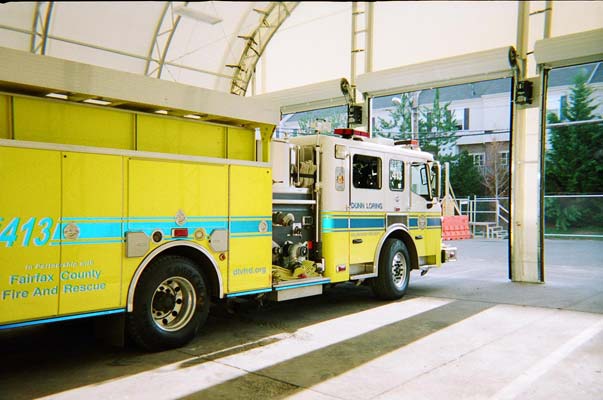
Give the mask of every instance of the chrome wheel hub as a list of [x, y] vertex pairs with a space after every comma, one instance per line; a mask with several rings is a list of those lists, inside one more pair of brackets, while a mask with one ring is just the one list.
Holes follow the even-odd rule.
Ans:
[[194, 314], [196, 299], [196, 294], [193, 284], [183, 277], [170, 277], [159, 284], [152, 298], [152, 313], [153, 319], [157, 327], [165, 331], [176, 331], [180, 329], [190, 321]]
[[401, 252], [397, 252], [392, 259], [392, 263], [391, 267], [392, 275], [393, 282], [396, 287], [400, 289], [404, 287], [406, 278], [406, 268], [407, 270], [406, 260], [404, 256]]

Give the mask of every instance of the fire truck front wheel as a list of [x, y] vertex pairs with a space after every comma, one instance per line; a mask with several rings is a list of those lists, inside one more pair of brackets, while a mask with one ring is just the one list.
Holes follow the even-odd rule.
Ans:
[[397, 239], [390, 238], [386, 240], [381, 250], [379, 258], [378, 277], [372, 280], [372, 289], [376, 296], [385, 300], [392, 300], [401, 298], [407, 290], [410, 276], [410, 259], [408, 251], [403, 242]]
[[203, 274], [199, 272], [194, 262], [187, 258], [178, 256], [162, 256], [157, 259], [144, 271], [139, 280], [134, 293], [134, 311], [128, 315], [128, 329], [131, 337], [140, 346], [151, 351], [155, 351], [182, 346], [190, 341], [207, 318], [209, 311], [209, 300], [206, 283]]

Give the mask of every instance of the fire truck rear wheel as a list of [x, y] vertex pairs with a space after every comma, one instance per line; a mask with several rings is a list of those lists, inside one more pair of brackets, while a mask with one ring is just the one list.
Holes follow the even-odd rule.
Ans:
[[141, 276], [136, 287], [134, 297], [134, 311], [128, 315], [128, 331], [133, 340], [140, 346], [151, 351], [156, 351], [183, 346], [191, 340], [197, 333], [202, 324], [206, 321], [209, 311], [209, 300], [206, 283], [203, 275], [197, 268], [194, 262], [187, 258], [179, 256], [161, 256], [148, 266]]
[[385, 300], [392, 300], [401, 298], [407, 291], [410, 275], [410, 259], [408, 251], [403, 242], [397, 239], [390, 238], [386, 240], [381, 250], [379, 258], [379, 266], [378, 277], [372, 280], [372, 289], [376, 296]]

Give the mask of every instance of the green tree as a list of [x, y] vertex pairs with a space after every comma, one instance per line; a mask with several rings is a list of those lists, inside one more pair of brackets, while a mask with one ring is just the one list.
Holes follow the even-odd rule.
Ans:
[[442, 157], [442, 162], [449, 161], [450, 183], [454, 191], [457, 198], [478, 195], [476, 196], [481, 196], [485, 195], [484, 185], [482, 184], [483, 178], [480, 172], [474, 162], [473, 157], [470, 156], [466, 150], [455, 156], [448, 156]]
[[[454, 112], [449, 109], [450, 102], [441, 104], [440, 100], [439, 89], [435, 89], [435, 95], [432, 105], [419, 107], [417, 111], [418, 119], [418, 130], [417, 134], [420, 145], [423, 150], [432, 153], [436, 159], [439, 159], [440, 153], [444, 148], [452, 146], [456, 141], [457, 125]], [[413, 93], [405, 93], [393, 99], [395, 105], [389, 112], [389, 118], [378, 118], [375, 131], [377, 135], [394, 139], [412, 139], [412, 116], [413, 112], [412, 99]]]
[[[549, 132], [550, 147], [546, 156], [545, 189], [547, 194], [582, 194], [603, 192], [603, 126], [600, 122], [552, 127]], [[590, 226], [603, 226], [603, 205], [592, 202], [587, 198], [553, 198], [546, 201], [546, 224], [562, 231]], [[561, 106], [560, 115], [550, 112], [547, 116], [548, 123], [588, 121], [599, 117], [593, 114], [597, 106], [592, 96], [593, 90], [587, 83], [588, 76], [584, 73], [577, 74], [566, 104]]]
[[[603, 125], [599, 123], [562, 126], [551, 128], [549, 135], [551, 149], [547, 152], [546, 179], [546, 193], [598, 193], [603, 192]], [[560, 116], [554, 113], [549, 113], [547, 117], [549, 123], [587, 121], [598, 117], [592, 113], [597, 107], [592, 96], [593, 90], [587, 83], [587, 74], [581, 73], [576, 76], [569, 97], [567, 105], [561, 108]]]
[[389, 111], [389, 119], [378, 117], [375, 129], [375, 134], [384, 137], [394, 139], [411, 139], [412, 133], [412, 101], [409, 93], [400, 94], [400, 97], [396, 97], [397, 101], [392, 100], [394, 108]]
[[[434, 99], [431, 105], [421, 107], [417, 110], [418, 120], [418, 139], [422, 150], [429, 152], [434, 155], [435, 159], [443, 163], [450, 162], [450, 182], [456, 196], [464, 197], [476, 195], [480, 196], [485, 194], [483, 179], [478, 169], [474, 164], [473, 159], [467, 152], [457, 155], [442, 153], [443, 149], [452, 147], [456, 142], [457, 125], [454, 113], [450, 108], [450, 102], [441, 103], [439, 89], [435, 89]], [[400, 95], [394, 103], [394, 107], [389, 112], [389, 118], [378, 118], [375, 131], [377, 135], [394, 139], [410, 139], [412, 135], [412, 99], [413, 93], [405, 93]]]
[[436, 159], [439, 159], [440, 151], [444, 149], [452, 146], [456, 143], [457, 137], [456, 138], [457, 126], [456, 119], [453, 111], [449, 109], [450, 102], [441, 104], [440, 99], [439, 89], [435, 89], [435, 96], [431, 107], [423, 107], [420, 109], [419, 130], [418, 138], [422, 149], [433, 154]]

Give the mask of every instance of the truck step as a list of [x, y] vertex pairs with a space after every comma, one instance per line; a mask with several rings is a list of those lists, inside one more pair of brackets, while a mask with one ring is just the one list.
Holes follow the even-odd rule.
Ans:
[[330, 283], [330, 278], [326, 278], [318, 277], [319, 278], [295, 279], [297, 280], [286, 281], [273, 286], [274, 291], [269, 294], [269, 299], [276, 301], [284, 301], [299, 298], [322, 294], [323, 289], [323, 285]]

